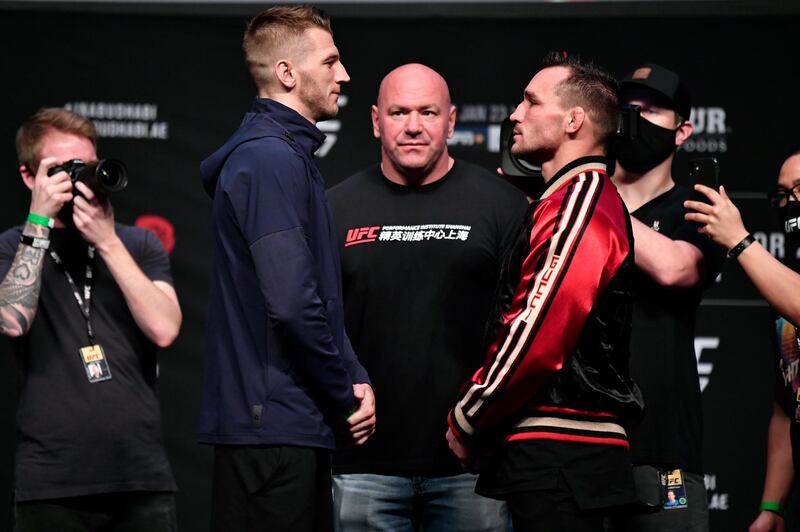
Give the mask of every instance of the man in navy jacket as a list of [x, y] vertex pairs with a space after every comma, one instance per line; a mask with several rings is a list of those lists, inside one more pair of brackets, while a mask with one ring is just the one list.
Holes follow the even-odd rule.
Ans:
[[200, 442], [215, 444], [212, 526], [213, 531], [288, 530], [331, 530], [330, 451], [334, 449], [336, 431], [360, 445], [375, 431], [374, 398], [367, 374], [357, 360], [344, 331], [340, 268], [334, 228], [325, 196], [323, 180], [312, 156], [325, 137], [313, 124], [336, 116], [340, 85], [350, 80], [336, 50], [327, 16], [310, 6], [274, 7], [253, 18], [245, 32], [244, 47], [247, 63], [259, 94], [239, 129], [224, 145], [201, 164], [204, 186], [213, 199], [215, 249], [205, 363]]

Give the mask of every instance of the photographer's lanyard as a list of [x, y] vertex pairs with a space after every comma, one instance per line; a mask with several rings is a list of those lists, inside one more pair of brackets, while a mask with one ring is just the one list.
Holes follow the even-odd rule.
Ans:
[[102, 347], [95, 342], [95, 337], [91, 322], [91, 304], [95, 247], [90, 245], [87, 250], [87, 260], [82, 298], [74, 280], [67, 270], [58, 254], [53, 249], [49, 252], [55, 263], [63, 272], [73, 292], [74, 297], [82, 314], [86, 321], [89, 344], [79, 349], [85, 372], [90, 384], [109, 380], [112, 378], [109, 365]]
[[73, 292], [74, 297], [82, 314], [86, 321], [87, 327], [87, 332], [90, 344], [95, 344], [95, 339], [94, 332], [91, 323], [91, 304], [93, 273], [93, 268], [95, 252], [94, 246], [89, 246], [87, 250], [87, 261], [85, 273], [85, 278], [82, 298], [74, 280], [64, 265], [59, 255], [53, 249], [49, 252], [55, 264], [62, 270]]

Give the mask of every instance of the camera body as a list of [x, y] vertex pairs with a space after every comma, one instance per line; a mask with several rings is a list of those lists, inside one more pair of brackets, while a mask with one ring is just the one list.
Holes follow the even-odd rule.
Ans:
[[511, 147], [513, 143], [513, 124], [510, 118], [506, 118], [501, 125], [501, 144], [500, 148], [501, 154], [501, 167], [505, 176], [512, 178], [528, 178], [532, 177], [542, 179], [541, 166], [535, 165], [517, 157], [511, 151]]
[[86, 164], [82, 159], [72, 159], [60, 165], [50, 168], [47, 175], [51, 176], [61, 171], [67, 172], [73, 184], [79, 181], [85, 184], [98, 196], [106, 196], [110, 193], [118, 192], [126, 188], [128, 182], [126, 166], [120, 161], [115, 159], [103, 159], [91, 164]]

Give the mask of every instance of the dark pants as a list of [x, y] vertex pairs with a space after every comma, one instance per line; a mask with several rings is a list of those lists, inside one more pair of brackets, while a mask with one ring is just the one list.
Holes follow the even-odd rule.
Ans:
[[[662, 505], [649, 509], [645, 509], [633, 507], [612, 519], [614, 532], [709, 532], [709, 515], [707, 495], [703, 475], [684, 471], [683, 476], [688, 504], [685, 508], [667, 509]], [[658, 478], [659, 470], [651, 466], [636, 466], [649, 470], [651, 478]], [[663, 500], [666, 501], [666, 487], [660, 486], [663, 493]]]
[[508, 495], [507, 501], [512, 520], [514, 532], [604, 532], [604, 513], [597, 511], [581, 511], [576, 501], [568, 487], [559, 482], [559, 486], [550, 489], [542, 490], [517, 492]]
[[131, 492], [129, 493], [117, 493], [32, 501], [17, 503], [15, 507], [15, 532], [177, 532], [174, 498], [172, 493]]
[[276, 446], [217, 445], [215, 451], [211, 532], [331, 532], [333, 528], [330, 451], [304, 447]]

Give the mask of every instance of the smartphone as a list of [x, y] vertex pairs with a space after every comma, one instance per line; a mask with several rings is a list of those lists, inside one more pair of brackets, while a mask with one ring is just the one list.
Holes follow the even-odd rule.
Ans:
[[[717, 191], [719, 190], [719, 164], [717, 158], [712, 157], [708, 158], [697, 158], [689, 160], [689, 173], [690, 185], [693, 189], [693, 184], [701, 184]], [[710, 203], [709, 198], [702, 193], [692, 189], [691, 199], [705, 203]]]
[[714, 157], [708, 158], [699, 158], [691, 159], [689, 163], [689, 176], [691, 184], [701, 184], [715, 190], [719, 190], [719, 161]]

